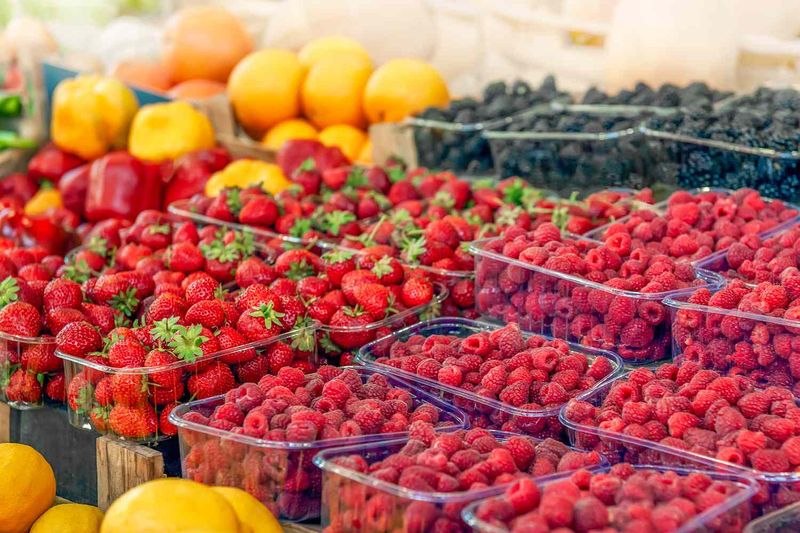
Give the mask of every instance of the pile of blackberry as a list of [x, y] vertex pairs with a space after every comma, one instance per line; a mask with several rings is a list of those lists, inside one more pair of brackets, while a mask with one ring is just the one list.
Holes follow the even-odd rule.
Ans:
[[567, 103], [572, 101], [568, 93], [558, 90], [555, 79], [549, 75], [537, 89], [522, 80], [509, 84], [501, 80], [491, 83], [485, 88], [481, 99], [465, 98], [453, 100], [447, 108], [426, 108], [417, 118], [466, 126], [462, 131], [432, 127], [415, 127], [414, 132], [420, 166], [476, 175], [490, 173], [493, 169], [493, 161], [487, 141], [481, 137], [482, 124], [503, 119], [537, 105], [558, 101]]
[[[697, 138], [729, 143], [749, 148], [765, 148], [779, 152], [800, 151], [800, 92], [790, 89], [777, 90], [761, 88], [715, 110], [682, 110], [673, 115], [652, 117], [647, 124], [650, 129]], [[793, 201], [800, 199], [800, 161], [794, 158], [770, 158], [738, 151], [686, 143], [667, 142], [662, 144], [679, 186], [688, 188], [706, 186], [734, 188], [749, 187], [757, 189], [762, 195]]]
[[731, 92], [721, 91], [710, 88], [703, 82], [697, 82], [681, 87], [671, 84], [665, 84], [655, 89], [640, 81], [632, 90], [623, 90], [614, 95], [610, 95], [594, 87], [590, 88], [583, 96], [580, 104], [605, 105], [630, 105], [664, 107], [670, 108], [675, 107], [700, 110], [704, 109], [710, 110], [714, 104], [732, 96]]

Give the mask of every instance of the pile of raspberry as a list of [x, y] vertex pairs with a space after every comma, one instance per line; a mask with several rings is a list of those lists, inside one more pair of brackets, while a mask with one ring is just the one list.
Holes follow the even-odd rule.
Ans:
[[[377, 461], [369, 461], [362, 455], [343, 455], [331, 459], [335, 464], [369, 476], [388, 484], [419, 492], [459, 493], [475, 491], [512, 483], [519, 479], [571, 471], [600, 465], [605, 461], [598, 453], [572, 450], [564, 444], [552, 439], [540, 441], [524, 436], [499, 437], [483, 429], [477, 428], [466, 431], [436, 434], [430, 428], [424, 432], [412, 432], [409, 440], [400, 450]], [[340, 533], [356, 531], [388, 531], [386, 524], [401, 526], [398, 531], [436, 532], [443, 531], [464, 532], [471, 531], [461, 520], [460, 511], [470, 501], [462, 497], [441, 505], [419, 500], [412, 501], [377, 489], [365, 491], [360, 483], [344, 481], [342, 485], [325, 486], [336, 493], [330, 495], [331, 506], [325, 533]]]
[[[678, 261], [645, 248], [635, 248], [629, 235], [615, 232], [602, 246], [590, 241], [564, 238], [555, 226], [544, 225], [531, 232], [509, 230], [503, 237], [486, 243], [484, 249], [537, 267], [587, 280], [593, 284], [568, 281], [555, 275], [489, 258], [482, 258], [476, 265], [477, 309], [484, 314], [506, 322], [519, 322], [525, 330], [541, 331], [549, 328], [555, 337], [564, 338], [594, 347], [613, 350], [629, 361], [646, 361], [664, 358], [669, 342], [669, 313], [656, 294], [684, 289], [704, 283], [688, 262]], [[620, 291], [640, 292], [641, 298], [622, 295]]]
[[704, 192], [695, 194], [685, 191], [678, 191], [672, 194], [667, 202], [666, 210], [663, 215], [648, 209], [638, 210], [625, 220], [610, 225], [598, 235], [603, 241], [620, 232], [632, 238], [634, 248], [646, 248], [657, 254], [664, 254], [677, 259], [698, 260], [746, 239], [751, 235], [762, 233], [797, 216], [799, 212], [778, 200], [767, 200], [751, 189], [739, 189], [729, 194], [724, 192]]
[[742, 238], [741, 242], [734, 243], [727, 251], [722, 265], [717, 265], [716, 261], [709, 265], [712, 270], [719, 271], [729, 278], [734, 279], [741, 279], [751, 282], [758, 283], [765, 282], [778, 283], [786, 271], [796, 274], [800, 264], [800, 228], [794, 227], [768, 238], [763, 239], [755, 235], [749, 235]]
[[[584, 354], [571, 351], [567, 342], [533, 335], [525, 339], [517, 324], [512, 323], [500, 329], [475, 333], [466, 337], [451, 335], [411, 336], [407, 341], [395, 341], [388, 349], [388, 356], [378, 357], [374, 362], [417, 375], [423, 378], [466, 391], [482, 399], [496, 400], [520, 410], [544, 411], [559, 407], [572, 398], [594, 386], [615, 370], [615, 364], [603, 355], [591, 359]], [[472, 424], [482, 427], [540, 435], [544, 434], [556, 436], [560, 435], [560, 425], [548, 427], [547, 417], [514, 419], [501, 411], [490, 409], [487, 415], [485, 405], [475, 405], [475, 401], [465, 401], [465, 397], [456, 397], [456, 405], [470, 412]]]
[[[748, 379], [757, 387], [774, 386], [786, 387], [800, 397], [800, 323], [796, 326], [777, 324], [780, 319], [800, 321], [800, 274], [787, 272], [779, 285], [766, 282], [750, 287], [740, 280], [735, 280], [719, 291], [712, 294], [708, 289], [699, 289], [687, 299], [688, 303], [709, 307], [707, 311], [680, 309], [676, 311], [673, 323], [673, 335], [682, 360], [697, 361], [705, 368]], [[713, 308], [738, 311], [765, 316], [764, 320], [748, 319], [722, 312], [715, 313]]]
[[[656, 531], [674, 531], [689, 524], [698, 515], [724, 504], [726, 500], [743, 489], [740, 485], [728, 480], [714, 479], [706, 473], [698, 472], [685, 475], [669, 470], [662, 471], [635, 467], [627, 463], [619, 463], [604, 473], [579, 470], [568, 478], [540, 485], [531, 479], [521, 479], [507, 489], [503, 496], [484, 501], [475, 508], [475, 516], [484, 523], [516, 533], [559, 531], [647, 532]], [[711, 522], [711, 530], [728, 532], [741, 531], [749, 518], [748, 504], [744, 503], [725, 512], [723, 516]]]
[[[686, 460], [683, 451], [707, 456], [738, 465], [743, 465], [764, 473], [792, 472], [800, 468], [800, 411], [790, 390], [780, 387], [771, 387], [761, 390], [753, 388], [749, 380], [738, 376], [722, 376], [716, 371], [704, 369], [694, 362], [686, 362], [679, 366], [671, 363], [662, 365], [654, 371], [640, 367], [610, 386], [599, 407], [585, 401], [572, 401], [564, 409], [563, 414], [569, 425], [596, 427], [603, 431], [659, 444], [675, 450], [675, 460]], [[638, 464], [658, 464], [664, 462], [664, 453], [620, 443], [623, 452], [618, 458]], [[576, 433], [576, 443], [580, 448], [614, 451], [610, 444], [578, 429]], [[800, 495], [787, 485], [781, 487], [776, 496], [781, 506], [797, 499]], [[761, 504], [764, 500], [753, 499], [754, 503]]]

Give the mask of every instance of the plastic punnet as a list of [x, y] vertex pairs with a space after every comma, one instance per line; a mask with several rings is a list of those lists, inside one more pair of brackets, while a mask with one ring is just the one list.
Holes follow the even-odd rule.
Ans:
[[[285, 520], [300, 521], [318, 518], [320, 511], [321, 472], [311, 463], [316, 453], [333, 448], [401, 438], [406, 433], [377, 434], [304, 442], [286, 442], [270, 441], [207, 426], [184, 419], [188, 413], [196, 411], [208, 417], [224, 400], [223, 395], [184, 404], [176, 408], [170, 415], [171, 422], [178, 427], [183, 477], [214, 485], [234, 486], [247, 491], [272, 510], [275, 515]], [[463, 429], [469, 426], [466, 415], [458, 409], [398, 378], [389, 376], [387, 380], [392, 387], [409, 390], [415, 405], [430, 404], [440, 411], [439, 431]], [[353, 367], [364, 381], [376, 371], [361, 367]]]
[[749, 523], [744, 529], [744, 533], [796, 533], [800, 524], [800, 501], [781, 509], [765, 515]]
[[[494, 430], [508, 430], [541, 438], [549, 437], [558, 438], [563, 434], [563, 427], [558, 419], [559, 406], [531, 410], [513, 406], [494, 399], [483, 397], [458, 387], [448, 385], [377, 362], [379, 358], [387, 355], [395, 342], [405, 341], [414, 336], [452, 335], [464, 338], [476, 333], [498, 330], [501, 326], [466, 319], [453, 317], [454, 318], [441, 318], [419, 323], [377, 340], [363, 347], [357, 355], [357, 361], [369, 367], [375, 368], [386, 375], [394, 375], [399, 376], [459, 407], [469, 415], [471, 425]], [[584, 355], [593, 360], [601, 356], [609, 359], [615, 369], [596, 385], [576, 397], [579, 399], [584, 398], [595, 388], [619, 375], [623, 368], [622, 361], [615, 353], [570, 344], [570, 350]]]
[[45, 373], [36, 373], [26, 367], [27, 352], [48, 351], [52, 355], [56, 349], [55, 338], [51, 336], [29, 337], [22, 337], [4, 333], [0, 333], [0, 400], [12, 407], [21, 410], [37, 409], [43, 406], [46, 396], [46, 391], [51, 381], [56, 380], [64, 380], [63, 365], [59, 364], [57, 368]]

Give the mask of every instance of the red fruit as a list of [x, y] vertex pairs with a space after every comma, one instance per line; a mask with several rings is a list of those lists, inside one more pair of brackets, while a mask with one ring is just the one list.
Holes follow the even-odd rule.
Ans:
[[45, 388], [45, 395], [52, 400], [60, 403], [64, 403], [66, 398], [65, 381], [65, 377], [63, 373], [57, 373], [48, 379]]
[[135, 406], [145, 402], [147, 398], [148, 385], [143, 374], [111, 374], [109, 385], [114, 403], [126, 405]]
[[277, 275], [274, 268], [258, 258], [252, 257], [240, 262], [237, 268], [235, 278], [237, 285], [243, 289], [257, 283], [265, 285], [269, 285], [276, 279]]
[[401, 296], [403, 304], [410, 308], [426, 304], [432, 300], [434, 292], [433, 284], [425, 278], [419, 277], [415, 277], [406, 281], [402, 287]]
[[221, 288], [219, 283], [211, 277], [206, 275], [197, 278], [186, 286], [184, 299], [186, 300], [186, 304], [190, 306], [205, 300], [213, 300], [218, 297]]
[[87, 322], [74, 322], [65, 326], [56, 336], [56, 343], [58, 350], [66, 354], [76, 357], [83, 357], [92, 352], [99, 351], [103, 344], [102, 338], [96, 328]]
[[163, 294], [155, 299], [150, 305], [147, 310], [146, 317], [146, 323], [151, 324], [167, 318], [176, 317], [183, 317], [185, 310], [185, 303], [183, 299], [172, 294]]
[[71, 323], [86, 321], [87, 317], [80, 311], [76, 309], [66, 308], [60, 308], [48, 312], [46, 318], [46, 326], [52, 334], [56, 335], [67, 325]]
[[330, 340], [344, 350], [351, 350], [359, 348], [374, 339], [375, 335], [375, 331], [367, 328], [373, 321], [370, 315], [358, 309], [346, 307], [335, 312], [329, 323], [331, 329], [329, 334]]
[[42, 386], [38, 380], [36, 374], [27, 371], [23, 369], [17, 369], [10, 377], [5, 389], [5, 394], [8, 401], [13, 402], [20, 402], [34, 404], [41, 402], [42, 394]]
[[122, 404], [113, 406], [108, 416], [108, 424], [111, 430], [118, 435], [123, 437], [135, 439], [145, 439], [155, 435], [159, 426], [158, 417], [154, 409], [148, 404], [135, 406], [121, 405]]
[[349, 303], [356, 304], [355, 293], [356, 287], [369, 283], [379, 283], [379, 279], [375, 273], [370, 270], [358, 269], [360, 270], [354, 270], [344, 274], [341, 280], [341, 289]]
[[393, 296], [389, 290], [384, 286], [377, 283], [367, 283], [365, 284], [356, 286], [353, 293], [354, 295], [355, 303], [366, 311], [374, 321], [382, 320], [390, 313], [390, 309], [393, 302]]
[[72, 280], [60, 278], [49, 282], [45, 288], [43, 296], [44, 311], [48, 311], [61, 308], [73, 308], [78, 309], [83, 300], [83, 294], [80, 285]]
[[230, 367], [220, 362], [214, 362], [208, 368], [189, 377], [187, 386], [190, 394], [197, 399], [203, 399], [222, 394], [235, 387], [236, 383]]
[[189, 273], [202, 270], [205, 263], [203, 255], [199, 248], [190, 242], [181, 242], [170, 245], [167, 249], [165, 255], [165, 262], [171, 270], [180, 272]]
[[218, 300], [203, 300], [192, 305], [186, 312], [183, 320], [188, 324], [199, 324], [210, 329], [216, 329], [224, 323], [225, 319], [225, 312], [222, 303]]
[[27, 370], [34, 374], [45, 374], [54, 372], [63, 368], [62, 362], [55, 354], [56, 345], [50, 342], [45, 343], [31, 344], [22, 352], [21, 361], [22, 368]]
[[278, 206], [272, 198], [264, 195], [259, 195], [251, 198], [245, 202], [239, 214], [239, 221], [243, 224], [264, 227], [271, 227], [275, 222], [279, 215]]
[[280, 276], [285, 276], [291, 279], [297, 280], [317, 273], [321, 271], [322, 266], [320, 258], [316, 255], [309, 251], [304, 249], [294, 249], [283, 252], [276, 260], [275, 265], [275, 272]]
[[0, 310], [0, 332], [21, 337], [34, 337], [38, 336], [41, 330], [41, 317], [35, 307], [27, 303], [20, 301], [13, 301]]
[[112, 344], [108, 351], [107, 357], [109, 366], [117, 368], [138, 368], [144, 366], [145, 360], [148, 352], [138, 340], [130, 338], [124, 338]]

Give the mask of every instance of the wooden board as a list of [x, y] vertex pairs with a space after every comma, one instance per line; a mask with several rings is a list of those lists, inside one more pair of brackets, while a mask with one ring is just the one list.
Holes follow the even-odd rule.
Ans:
[[285, 533], [318, 533], [322, 529], [320, 525], [315, 525], [299, 524], [283, 522], [281, 524], [283, 528]]
[[372, 145], [372, 158], [377, 163], [382, 163], [391, 158], [399, 158], [410, 168], [418, 167], [418, 160], [413, 127], [409, 125], [400, 123], [378, 123], [369, 127], [369, 134]]
[[145, 482], [164, 477], [164, 461], [161, 453], [148, 447], [133, 443], [115, 440], [104, 436], [96, 439], [97, 460], [97, 506], [106, 511], [112, 502], [128, 490]]
[[6, 443], [11, 442], [11, 409], [6, 403], [0, 403], [0, 443]]

